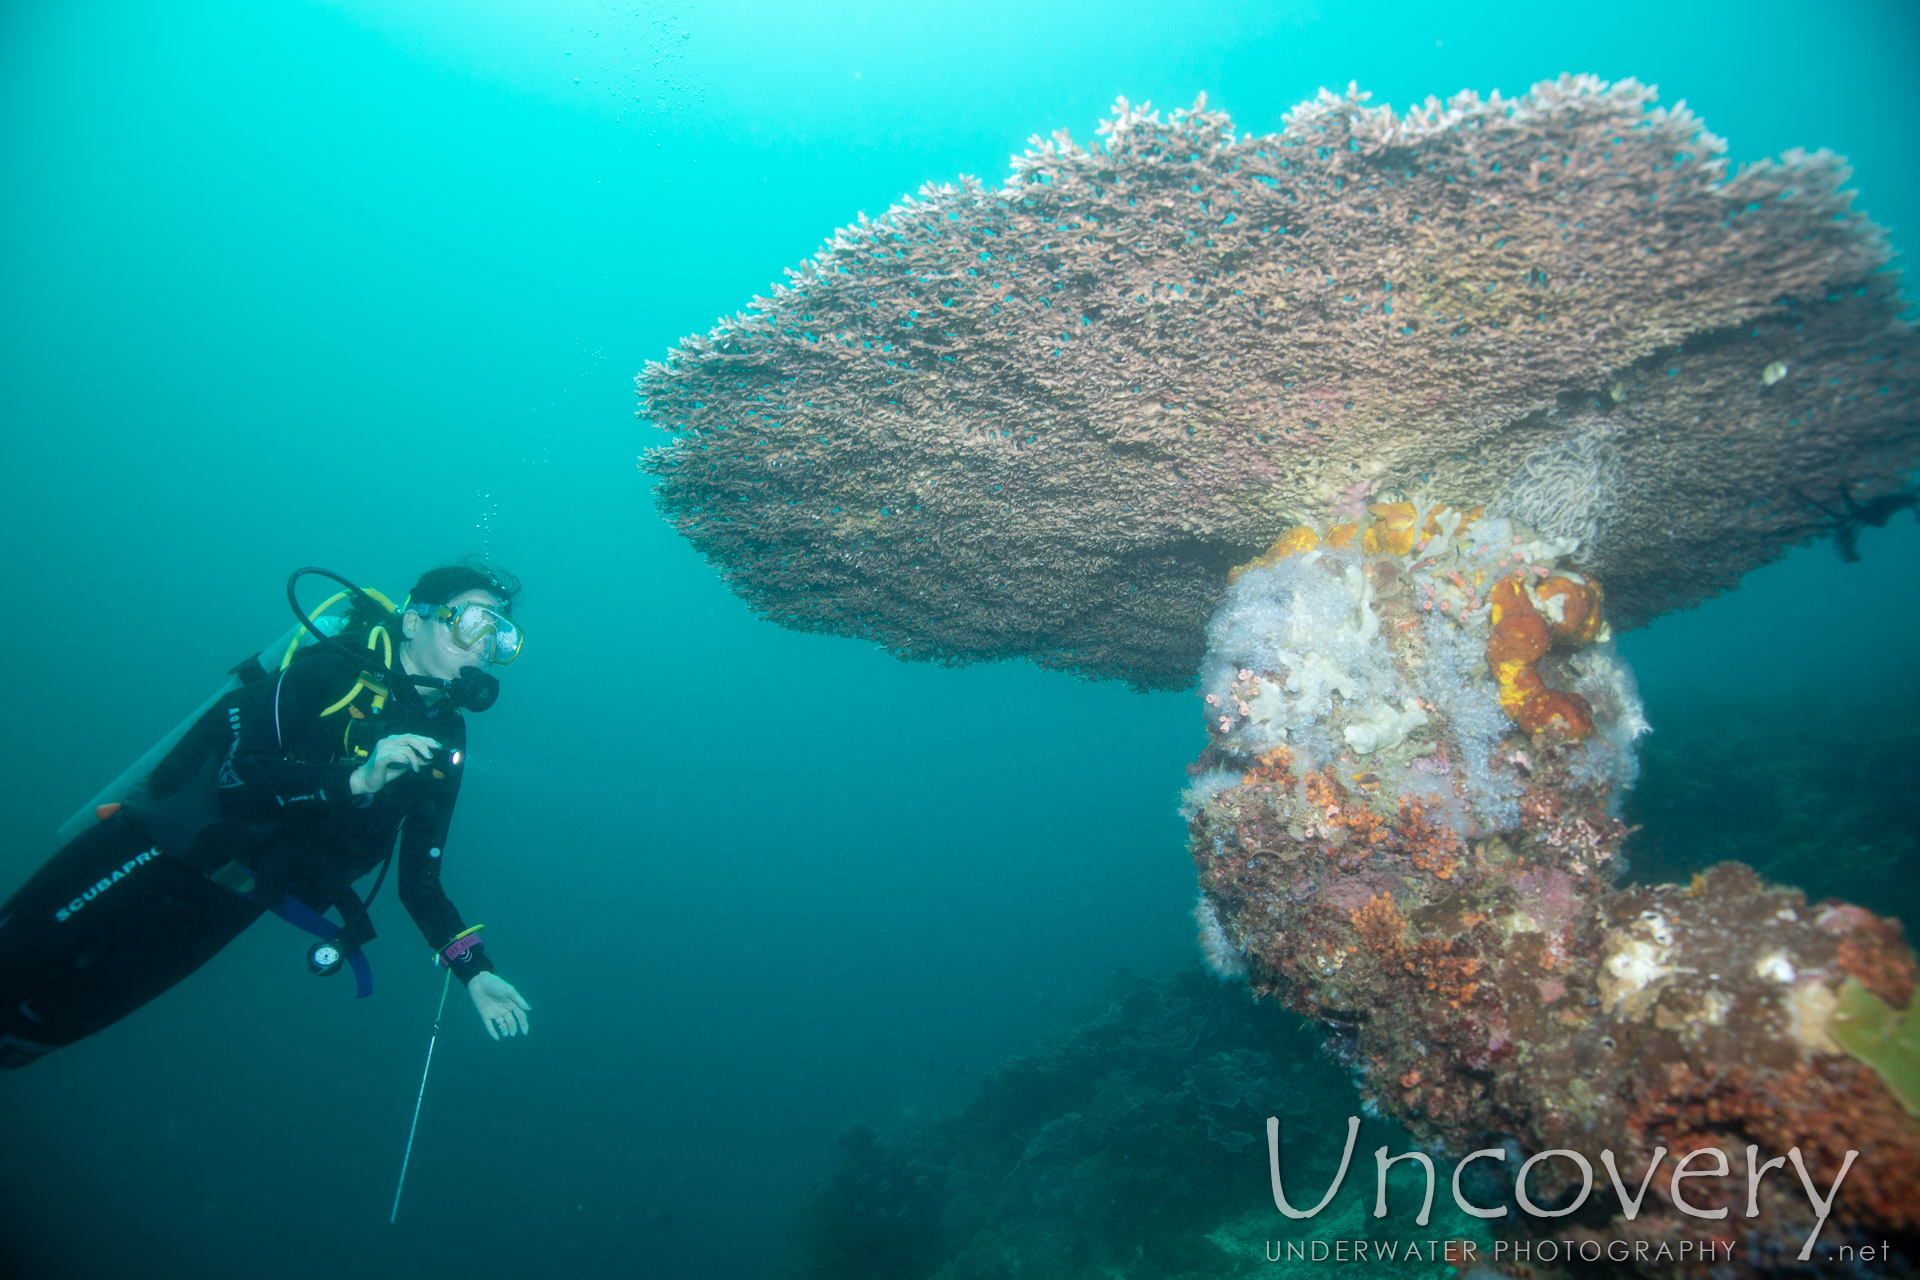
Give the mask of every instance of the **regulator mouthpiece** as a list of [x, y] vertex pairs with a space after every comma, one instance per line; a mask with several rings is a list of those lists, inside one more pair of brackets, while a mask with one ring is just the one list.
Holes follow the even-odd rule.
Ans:
[[458, 676], [447, 685], [448, 694], [455, 706], [464, 711], [482, 712], [494, 705], [498, 698], [500, 689], [499, 679], [473, 666], [462, 670]]

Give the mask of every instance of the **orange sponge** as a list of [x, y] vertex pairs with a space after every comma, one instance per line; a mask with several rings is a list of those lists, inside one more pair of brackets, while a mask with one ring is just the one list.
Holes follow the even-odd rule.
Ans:
[[1547, 606], [1554, 598], [1562, 601], [1559, 620], [1549, 623], [1553, 639], [1571, 645], [1584, 645], [1596, 639], [1603, 624], [1601, 612], [1601, 592], [1597, 583], [1590, 580], [1576, 581], [1560, 575], [1547, 577], [1536, 589], [1535, 595]]
[[[1551, 626], [1529, 597], [1519, 574], [1511, 574], [1496, 583], [1490, 595], [1492, 630], [1485, 656], [1498, 686], [1500, 705], [1509, 718], [1532, 735], [1552, 730], [1568, 741], [1579, 741], [1591, 735], [1593, 729], [1591, 707], [1578, 693], [1547, 689], [1535, 666], [1561, 630], [1561, 625]], [[1575, 608], [1590, 609], [1592, 626], [1585, 639], [1599, 631], [1598, 588], [1593, 586], [1591, 599], [1580, 593], [1583, 585], [1559, 578], [1568, 593], [1564, 617], [1571, 617]], [[1582, 612], [1579, 625], [1569, 630], [1569, 638], [1586, 627], [1589, 615]]]

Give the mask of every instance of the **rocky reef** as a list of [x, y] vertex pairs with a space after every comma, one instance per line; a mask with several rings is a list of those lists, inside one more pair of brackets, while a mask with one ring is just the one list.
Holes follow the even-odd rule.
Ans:
[[1630, 674], [1610, 645], [1600, 581], [1569, 566], [1572, 540], [1546, 538], [1514, 523], [1419, 500], [1371, 506], [1361, 519], [1320, 531], [1296, 528], [1238, 574], [1211, 628], [1203, 678], [1210, 745], [1194, 766], [1185, 809], [1201, 885], [1202, 946], [1219, 968], [1322, 1023], [1376, 1107], [1456, 1156], [1505, 1135], [1523, 1150], [1619, 1151], [1640, 1172], [1658, 1146], [1677, 1159], [1712, 1146], [1734, 1154], [1723, 1179], [1698, 1182], [1696, 1203], [1736, 1206], [1725, 1221], [1683, 1213], [1658, 1177], [1636, 1219], [1582, 1218], [1580, 1231], [1666, 1239], [1735, 1239], [1749, 1263], [1792, 1264], [1816, 1223], [1807, 1202], [1771, 1193], [1758, 1217], [1741, 1217], [1750, 1144], [1768, 1159], [1796, 1150], [1823, 1189], [1855, 1159], [1821, 1240], [1878, 1240], [1920, 1228], [1920, 1066], [1909, 1009], [1917, 970], [1898, 923], [1856, 906], [1808, 899], [1729, 862], [1675, 884], [1614, 888], [1627, 828], [1620, 815], [1645, 722]]
[[[1354, 1185], [1313, 1222], [1289, 1223], [1271, 1207], [1263, 1133], [1266, 1116], [1280, 1116], [1289, 1129], [1288, 1169], [1323, 1187], [1333, 1176], [1353, 1092], [1341, 1074], [1317, 1052], [1317, 1035], [1288, 1013], [1191, 969], [1162, 980], [1118, 977], [1092, 1014], [994, 1072], [963, 1108], [893, 1139], [859, 1126], [842, 1136], [842, 1167], [815, 1187], [795, 1216], [786, 1280], [1006, 1280], [1019, 1276], [1095, 1280], [1123, 1274], [1136, 1280], [1196, 1280], [1325, 1270], [1311, 1260], [1269, 1262], [1268, 1243], [1283, 1235], [1298, 1245], [1366, 1239], [1366, 1188]], [[1473, 1240], [1486, 1257], [1487, 1232], [1464, 1214], [1443, 1211], [1419, 1236]], [[1341, 1274], [1445, 1278], [1453, 1270], [1441, 1261], [1343, 1266]], [[1403, 1149], [1407, 1138], [1388, 1122], [1369, 1122], [1367, 1140]]]
[[1244, 135], [1203, 103], [1167, 117], [1121, 101], [1092, 144], [1036, 138], [1000, 188], [963, 178], [840, 230], [781, 286], [639, 375], [642, 415], [677, 438], [645, 458], [663, 511], [756, 610], [785, 626], [869, 638], [905, 658], [957, 662], [1014, 656], [1147, 688], [1189, 685], [1227, 572], [1291, 525], [1322, 521], [1345, 496], [1420, 485], [1581, 543], [1585, 564], [1606, 581], [1614, 624], [1627, 626], [1733, 586], [1744, 572], [1832, 524], [1830, 512], [1895, 491], [1920, 452], [1913, 412], [1920, 365], [1881, 233], [1852, 208], [1837, 157], [1800, 151], [1732, 173], [1720, 141], [1683, 107], [1660, 108], [1645, 85], [1573, 76], [1512, 99], [1465, 93], [1397, 114], [1352, 91], [1300, 104], [1277, 135]]

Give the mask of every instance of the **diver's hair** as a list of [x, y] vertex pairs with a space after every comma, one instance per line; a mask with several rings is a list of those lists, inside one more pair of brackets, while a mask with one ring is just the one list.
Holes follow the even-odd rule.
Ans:
[[502, 611], [510, 614], [515, 600], [522, 590], [522, 584], [516, 576], [500, 568], [488, 565], [473, 556], [460, 564], [437, 567], [424, 573], [412, 588], [409, 599], [416, 604], [446, 604], [455, 597], [470, 591], [480, 590], [490, 593], [500, 601]]
[[501, 612], [513, 613], [513, 602], [520, 593], [520, 580], [505, 570], [476, 557], [469, 557], [460, 564], [443, 564], [422, 574], [407, 598], [417, 604], [442, 604], [469, 591], [485, 591], [500, 603]]

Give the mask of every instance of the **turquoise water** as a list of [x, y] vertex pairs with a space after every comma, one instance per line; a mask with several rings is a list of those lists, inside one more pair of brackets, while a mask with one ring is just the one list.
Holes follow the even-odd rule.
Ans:
[[[1456, 18], [1423, 6], [1169, 4], [767, 5], [15, 3], [0, 10], [0, 534], [11, 626], [0, 873], [10, 892], [51, 850], [51, 829], [285, 622], [284, 575], [312, 562], [400, 591], [424, 565], [482, 551], [526, 578], [529, 651], [481, 720], [446, 880], [534, 1011], [531, 1038], [496, 1046], [457, 1008], [441, 1040], [399, 1226], [385, 1224], [438, 983], [409, 920], [384, 902], [373, 1001], [303, 975], [301, 937], [267, 920], [187, 984], [120, 1025], [0, 1083], [0, 1196], [14, 1275], [395, 1275], [759, 1276], [782, 1249], [787, 1217], [852, 1120], [892, 1132], [966, 1098], [982, 1072], [1074, 1013], [1118, 966], [1159, 975], [1190, 959], [1192, 879], [1174, 799], [1201, 738], [1192, 703], [1004, 665], [954, 671], [902, 664], [855, 642], [789, 633], [755, 621], [653, 511], [634, 458], [662, 437], [633, 418], [632, 373], [752, 298], [841, 224], [961, 171], [996, 180], [1031, 133], [1089, 136], [1116, 96], [1182, 106], [1203, 90], [1245, 130], [1272, 131], [1296, 101], [1353, 79], [1396, 105], [1468, 87], [1512, 93], [1566, 70], [1642, 78], [1687, 101], [1742, 159], [1824, 145], [1852, 158], [1861, 204], [1907, 249], [1920, 216], [1915, 130], [1900, 104], [1920, 47], [1920, 15], [1907, 3], [1486, 6]], [[1657, 737], [1715, 745], [1649, 768], [1650, 831], [1703, 822], [1698, 789], [1736, 789], [1762, 761], [1804, 780], [1808, 824], [1781, 876], [1906, 912], [1913, 810], [1885, 797], [1915, 780], [1918, 526], [1905, 517], [1864, 537], [1857, 566], [1816, 544], [1755, 575], [1741, 592], [1628, 637]], [[1665, 873], [1705, 846], [1764, 865], [1783, 845], [1763, 816], [1737, 809], [1645, 855]]]

